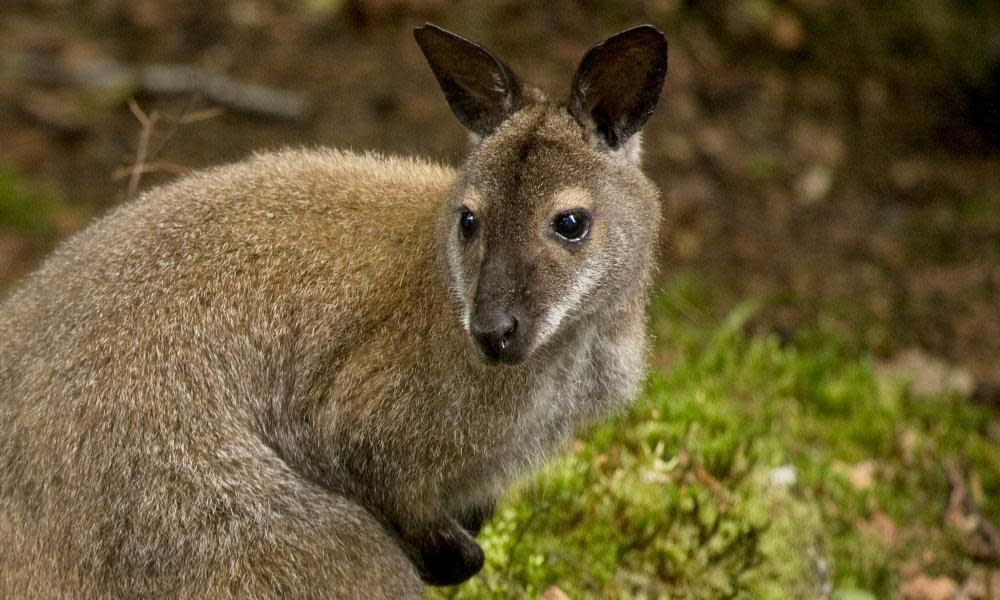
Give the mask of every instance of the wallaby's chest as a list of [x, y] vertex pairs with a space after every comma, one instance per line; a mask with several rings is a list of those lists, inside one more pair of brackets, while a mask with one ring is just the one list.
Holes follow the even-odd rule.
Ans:
[[[491, 415], [478, 423], [483, 435], [470, 440], [476, 451], [467, 451], [463, 469], [451, 472], [448, 485], [456, 508], [482, 497], [488, 497], [499, 492], [515, 477], [538, 466], [553, 451], [562, 446], [575, 428], [603, 414], [633, 395], [641, 375], [644, 338], [632, 336], [609, 338], [600, 335], [595, 326], [582, 330], [578, 338], [558, 352], [548, 354], [538, 370], [518, 382], [520, 397], [510, 404], [512, 409]], [[489, 394], [491, 390], [483, 388], [482, 393]]]

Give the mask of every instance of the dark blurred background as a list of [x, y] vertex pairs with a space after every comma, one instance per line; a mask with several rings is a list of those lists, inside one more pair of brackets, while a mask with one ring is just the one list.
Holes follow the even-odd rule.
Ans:
[[[647, 21], [661, 28], [670, 39], [670, 69], [661, 103], [644, 131], [646, 170], [663, 190], [665, 223], [661, 249], [663, 277], [691, 277], [710, 290], [721, 311], [750, 296], [763, 302], [750, 327], [789, 336], [805, 323], [820, 323], [884, 357], [907, 351], [950, 363], [974, 381], [974, 400], [1000, 406], [1000, 68], [1000, 4], [993, 0], [846, 2], [827, 0], [460, 1], [426, 0], [4, 0], [0, 18], [0, 287], [7, 290], [64, 237], [130, 195], [195, 168], [237, 160], [256, 150], [286, 146], [324, 145], [428, 156], [454, 163], [462, 158], [467, 136], [452, 117], [412, 38], [411, 28], [429, 20], [486, 45], [505, 59], [522, 77], [561, 97], [583, 52], [613, 32]], [[253, 107], [241, 85], [256, 85]]]

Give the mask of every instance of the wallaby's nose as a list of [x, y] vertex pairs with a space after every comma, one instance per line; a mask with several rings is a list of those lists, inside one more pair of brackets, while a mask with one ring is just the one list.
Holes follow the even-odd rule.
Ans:
[[470, 324], [471, 333], [490, 361], [517, 362], [517, 352], [515, 346], [515, 336], [518, 326], [518, 320], [513, 314], [505, 312], [500, 312], [487, 316], [476, 316]]

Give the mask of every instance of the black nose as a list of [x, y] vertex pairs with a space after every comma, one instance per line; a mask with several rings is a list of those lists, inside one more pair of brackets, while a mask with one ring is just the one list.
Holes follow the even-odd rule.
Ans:
[[515, 336], [518, 326], [518, 319], [509, 313], [497, 313], [484, 318], [475, 317], [470, 325], [471, 333], [489, 359], [510, 362], [516, 359]]

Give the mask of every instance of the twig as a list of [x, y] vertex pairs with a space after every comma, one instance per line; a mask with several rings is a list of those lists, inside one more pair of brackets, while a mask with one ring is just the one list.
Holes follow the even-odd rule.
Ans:
[[36, 54], [17, 54], [4, 61], [5, 71], [26, 80], [59, 85], [68, 85], [89, 88], [140, 91], [153, 95], [194, 94], [203, 96], [210, 101], [240, 111], [269, 117], [296, 120], [306, 120], [311, 112], [311, 104], [305, 95], [301, 93], [273, 88], [238, 80], [221, 74], [213, 73], [186, 65], [168, 64], [127, 65], [113, 60], [93, 61], [79, 64], [60, 61], [48, 56]]
[[116, 181], [131, 177], [136, 169], [141, 170], [142, 174], [162, 172], [178, 175], [186, 173], [191, 169], [187, 166], [167, 161], [148, 161], [141, 165], [133, 165], [116, 168], [112, 173], [112, 179]]
[[185, 125], [215, 118], [222, 115], [224, 112], [223, 108], [216, 107], [183, 113], [177, 120], [178, 124]]
[[718, 504], [719, 510], [725, 512], [728, 508], [728, 503], [726, 499], [725, 494], [721, 485], [707, 470], [701, 463], [695, 463], [692, 470], [695, 478], [699, 483], [710, 491], [715, 497]]
[[[133, 198], [137, 194], [142, 174], [153, 172], [167, 172], [175, 174], [183, 174], [189, 168], [172, 162], [152, 159], [158, 156], [180, 126], [212, 119], [223, 113], [222, 109], [217, 107], [193, 111], [189, 110], [195, 99], [191, 97], [178, 116], [162, 115], [155, 110], [148, 116], [134, 100], [129, 98], [128, 105], [130, 110], [141, 125], [135, 161], [132, 165], [118, 168], [112, 174], [112, 180], [118, 180], [128, 176], [127, 198]], [[159, 136], [160, 140], [156, 147], [151, 148], [152, 134], [157, 124], [165, 121], [169, 126], [168, 130]]]
[[142, 175], [146, 170], [146, 159], [150, 138], [159, 116], [158, 112], [154, 110], [147, 116], [133, 99], [129, 99], [128, 104], [130, 110], [142, 126], [140, 133], [135, 162], [132, 167], [127, 189], [127, 198], [134, 198], [137, 192]]
[[176, 134], [180, 126], [185, 123], [185, 118], [194, 113], [190, 112], [192, 107], [197, 99], [194, 95], [188, 97], [178, 116], [164, 119], [170, 125], [160, 138], [159, 144], [149, 152], [148, 157], [153, 158], [158, 157], [166, 145]]
[[966, 483], [967, 475], [965, 470], [949, 459], [942, 466], [952, 488], [944, 521], [963, 535], [963, 541], [968, 553], [975, 558], [982, 560], [995, 560], [1000, 558], [1000, 534], [986, 518], [980, 510], [970, 485]]

